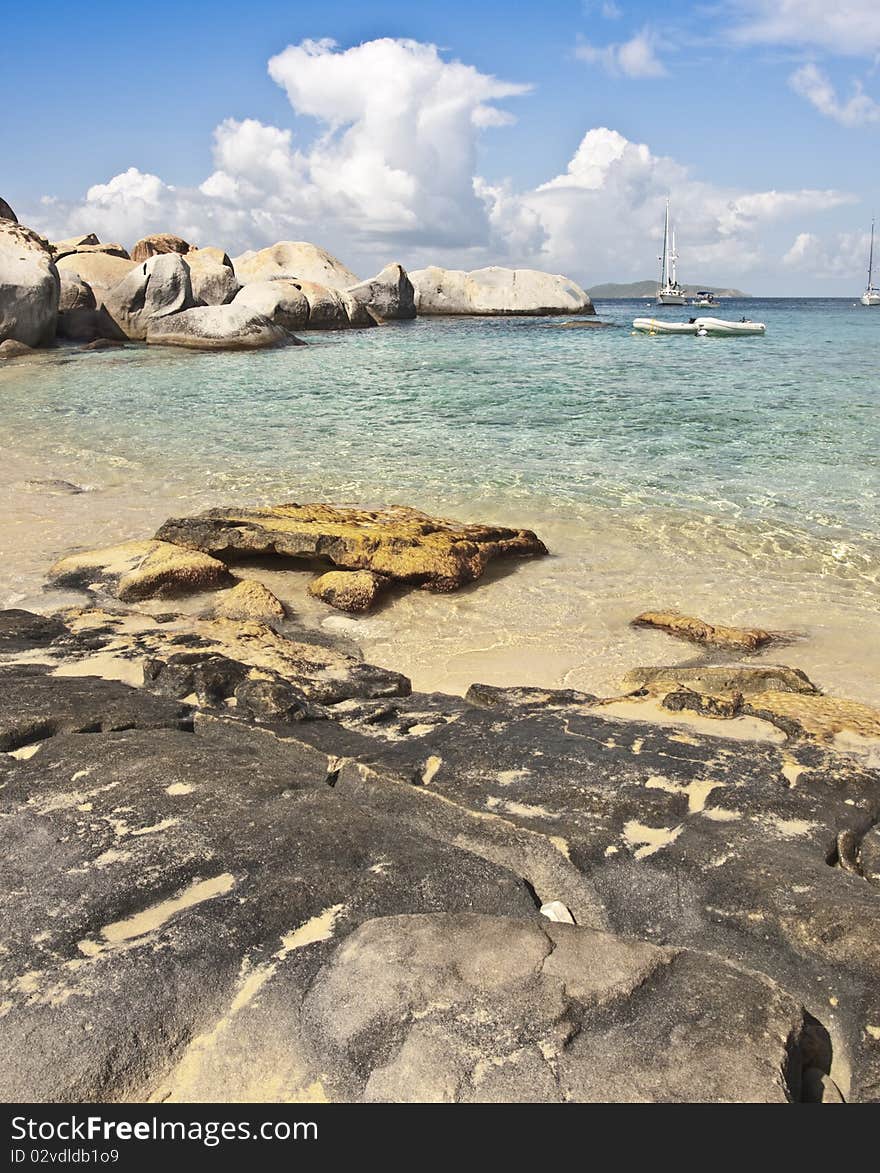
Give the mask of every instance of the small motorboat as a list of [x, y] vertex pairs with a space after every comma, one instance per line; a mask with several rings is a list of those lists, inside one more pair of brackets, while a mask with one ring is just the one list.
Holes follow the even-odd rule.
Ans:
[[695, 297], [690, 303], [692, 307], [699, 308], [719, 308], [719, 302], [712, 291], [698, 291]]
[[689, 322], [675, 322], [653, 318], [636, 318], [632, 324], [635, 331], [652, 335], [667, 334], [672, 334], [676, 335], [683, 334], [694, 336], [699, 332], [695, 321]]
[[739, 321], [726, 320], [712, 317], [697, 317], [693, 323], [699, 336], [730, 336], [763, 335], [766, 330], [765, 324], [757, 322], [744, 318]]

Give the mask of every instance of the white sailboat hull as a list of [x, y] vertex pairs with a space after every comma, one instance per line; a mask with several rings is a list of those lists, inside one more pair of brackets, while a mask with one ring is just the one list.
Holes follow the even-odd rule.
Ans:
[[683, 293], [658, 291], [656, 302], [659, 305], [669, 305], [682, 306], [686, 304], [686, 299]]
[[711, 336], [730, 336], [763, 335], [767, 329], [764, 323], [731, 321], [710, 317], [698, 317], [694, 324], [698, 333], [704, 333]]
[[860, 300], [864, 306], [880, 306], [880, 291], [872, 290], [868, 290], [862, 296]]
[[638, 318], [633, 321], [633, 329], [642, 333], [653, 334], [683, 334], [696, 335], [698, 329], [695, 323], [686, 323], [667, 321], [661, 319], [647, 318]]

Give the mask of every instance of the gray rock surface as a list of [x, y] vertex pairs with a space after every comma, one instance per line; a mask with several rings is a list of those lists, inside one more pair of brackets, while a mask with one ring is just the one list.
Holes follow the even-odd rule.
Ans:
[[102, 307], [120, 336], [127, 339], [144, 341], [165, 319], [190, 309], [196, 305], [192, 290], [189, 268], [175, 251], [152, 256], [147, 260], [138, 264], [121, 280], [102, 295]]
[[32, 347], [47, 345], [53, 341], [57, 322], [60, 280], [48, 243], [36, 233], [8, 218], [1, 218], [0, 223], [0, 343], [10, 340]]
[[212, 305], [185, 309], [160, 318], [152, 317], [146, 331], [146, 341], [150, 344], [169, 345], [200, 350], [234, 349], [255, 349], [286, 345], [295, 345], [300, 342], [288, 331], [246, 306], [238, 306], [234, 302], [227, 305]]
[[283, 241], [261, 250], [246, 252], [232, 259], [236, 274], [242, 284], [281, 277], [309, 282], [339, 290], [344, 290], [358, 283], [360, 279], [340, 261], [322, 248], [307, 242]]
[[373, 320], [379, 323], [396, 320], [412, 319], [416, 317], [415, 296], [413, 286], [406, 272], [400, 264], [394, 263], [388, 265], [374, 277], [351, 287], [347, 291], [348, 297], [365, 309]]
[[589, 297], [581, 287], [566, 277], [533, 270], [493, 267], [468, 272], [431, 267], [408, 273], [415, 292], [415, 303], [419, 315], [469, 315], [534, 316], [558, 314], [594, 314], [595, 310]]

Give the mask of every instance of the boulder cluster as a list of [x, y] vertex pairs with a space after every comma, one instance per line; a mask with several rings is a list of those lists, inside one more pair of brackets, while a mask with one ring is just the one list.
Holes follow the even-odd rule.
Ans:
[[410, 276], [399, 263], [390, 263], [376, 275], [364, 281], [324, 249], [306, 242], [282, 242], [232, 258], [221, 248], [195, 246], [173, 233], [157, 233], [139, 240], [130, 251], [118, 243], [102, 243], [93, 232], [53, 243], [18, 222], [10, 206], [0, 199], [0, 357], [15, 357], [60, 340], [94, 346], [131, 342], [202, 349], [248, 349], [299, 343], [295, 332], [369, 327], [428, 314], [592, 314], [593, 306], [585, 292], [566, 278], [532, 271], [494, 268], [468, 274], [430, 268]]

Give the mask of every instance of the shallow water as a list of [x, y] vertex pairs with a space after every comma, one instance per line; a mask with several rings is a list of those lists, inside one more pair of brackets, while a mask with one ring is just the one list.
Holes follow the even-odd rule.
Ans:
[[[462, 690], [473, 681], [559, 685], [609, 693], [635, 663], [683, 662], [696, 650], [660, 634], [628, 629], [627, 619], [649, 606], [680, 607], [720, 622], [746, 622], [805, 634], [796, 646], [764, 656], [798, 664], [831, 690], [880, 703], [880, 522], [880, 363], [880, 313], [843, 301], [752, 301], [728, 303], [719, 315], [767, 321], [766, 337], [739, 339], [632, 336], [631, 318], [656, 311], [641, 302], [599, 303], [599, 314], [621, 329], [564, 328], [556, 320], [425, 320], [368, 331], [307, 336], [311, 346], [264, 353], [203, 355], [146, 349], [60, 354], [6, 364], [0, 371], [0, 479], [7, 505], [0, 522], [0, 602], [49, 606], [39, 593], [47, 563], [67, 548], [150, 534], [165, 517], [214, 504], [321, 499], [358, 503], [407, 502], [431, 512], [535, 528], [554, 557], [512, 567], [455, 596], [405, 593], [374, 615], [357, 620], [327, 612], [305, 596], [305, 573], [273, 583], [298, 611], [356, 638], [369, 658], [409, 673], [418, 686]], [[25, 483], [64, 477], [89, 490], [76, 496]]]

